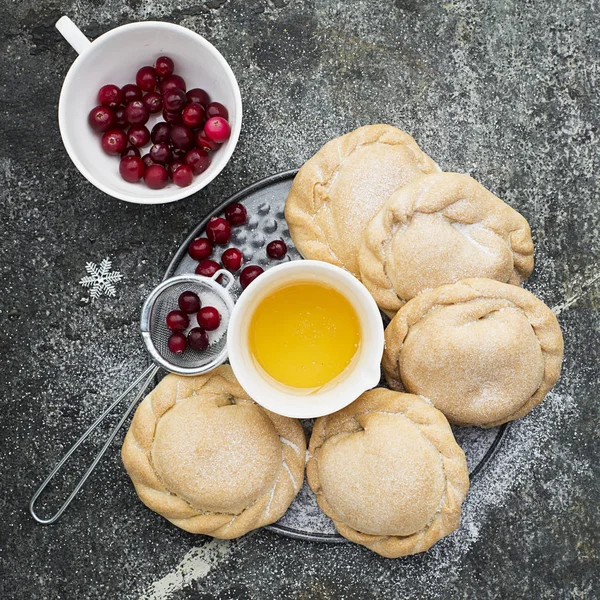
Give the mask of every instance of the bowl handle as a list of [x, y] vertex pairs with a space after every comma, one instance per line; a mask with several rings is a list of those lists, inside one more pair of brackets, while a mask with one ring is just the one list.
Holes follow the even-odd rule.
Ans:
[[56, 23], [55, 26], [61, 34], [77, 53], [81, 54], [88, 48], [91, 43], [90, 41], [76, 25], [75, 25], [71, 19], [66, 16], [62, 16]]

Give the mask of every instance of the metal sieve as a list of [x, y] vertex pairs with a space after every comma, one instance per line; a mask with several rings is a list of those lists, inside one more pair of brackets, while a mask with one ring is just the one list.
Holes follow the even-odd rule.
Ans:
[[[220, 270], [209, 278], [198, 275], [180, 275], [167, 279], [154, 289], [144, 303], [141, 314], [140, 325], [142, 337], [153, 362], [95, 421], [65, 454], [33, 495], [28, 509], [36, 521], [43, 524], [53, 524], [63, 513], [75, 497], [104, 455], [131, 412], [152, 382], [161, 367], [169, 372], [187, 376], [198, 375], [212, 370], [227, 360], [227, 328], [234, 304], [230, 291], [235, 279], [228, 271]], [[143, 380], [142, 385], [116, 425], [109, 434], [103, 446], [60, 508], [50, 517], [42, 518], [35, 511], [35, 503], [49, 484], [77, 449]], [[168, 339], [171, 333], [166, 324], [166, 317], [169, 312], [177, 308], [179, 295], [185, 291], [194, 291], [200, 298], [202, 306], [214, 306], [222, 316], [218, 329], [208, 332], [209, 346], [205, 351], [197, 351], [188, 347], [182, 354], [174, 354], [168, 348]], [[195, 316], [190, 319], [190, 329], [198, 325]]]

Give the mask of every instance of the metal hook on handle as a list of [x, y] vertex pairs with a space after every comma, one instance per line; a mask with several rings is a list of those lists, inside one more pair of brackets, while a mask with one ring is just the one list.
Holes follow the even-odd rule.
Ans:
[[[29, 505], [29, 510], [32, 516], [39, 524], [52, 524], [60, 517], [80, 490], [106, 452], [129, 415], [154, 378], [160, 367], [151, 365], [100, 415], [92, 425], [69, 450], [58, 463], [33, 495]], [[128, 406], [122, 417], [110, 433], [104, 445], [66, 500], [55, 514], [46, 519], [39, 517], [34, 510], [35, 503], [50, 482], [77, 449], [118, 405], [145, 377], [144, 384], [133, 400]]]

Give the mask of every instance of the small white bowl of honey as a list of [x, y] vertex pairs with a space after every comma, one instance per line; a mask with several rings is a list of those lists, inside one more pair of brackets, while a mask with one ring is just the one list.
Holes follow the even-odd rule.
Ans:
[[347, 271], [321, 261], [302, 260], [285, 263], [268, 270], [249, 285], [240, 297], [230, 318], [227, 343], [230, 363], [238, 380], [247, 393], [266, 409], [288, 417], [311, 418], [330, 414], [344, 408], [365, 391], [377, 385], [380, 379], [380, 364], [384, 346], [384, 329], [379, 309], [366, 288]]

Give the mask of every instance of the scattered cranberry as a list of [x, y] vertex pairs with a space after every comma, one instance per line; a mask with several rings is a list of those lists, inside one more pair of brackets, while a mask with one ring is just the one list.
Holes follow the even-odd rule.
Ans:
[[199, 296], [195, 293], [191, 291], [185, 291], [180, 294], [178, 301], [178, 305], [181, 311], [187, 314], [197, 313], [200, 309], [201, 303]]
[[184, 79], [177, 75], [173, 74], [166, 77], [161, 81], [160, 86], [160, 90], [163, 96], [169, 91], [175, 89], [179, 89], [185, 92], [186, 90], [186, 85]]
[[167, 144], [163, 142], [159, 142], [151, 147], [149, 153], [152, 160], [156, 163], [163, 164], [167, 164], [171, 162], [173, 158], [172, 152], [170, 148]]
[[189, 254], [192, 259], [200, 261], [206, 259], [212, 255], [213, 251], [213, 247], [210, 241], [206, 238], [196, 238], [189, 244], [188, 249]]
[[204, 127], [204, 133], [207, 138], [217, 143], [224, 143], [229, 138], [231, 131], [228, 121], [222, 117], [213, 117], [207, 120]]
[[149, 110], [141, 100], [135, 100], [128, 103], [125, 108], [124, 116], [128, 123], [135, 125], [143, 125], [149, 120]]
[[154, 144], [161, 143], [170, 143], [170, 132], [171, 128], [169, 124], [163, 122], [159, 122], [154, 125], [151, 132], [151, 139]]
[[212, 260], [206, 259], [200, 261], [195, 269], [195, 273], [206, 277], [211, 277], [220, 269], [220, 265]]
[[125, 129], [128, 125], [124, 115], [125, 109], [126, 108], [122, 106], [118, 106], [114, 111], [115, 116], [116, 120], [116, 126], [120, 128]]
[[108, 107], [113, 109], [119, 106], [123, 101], [123, 94], [120, 88], [113, 84], [108, 84], [101, 87], [98, 93], [98, 100], [100, 104]]
[[175, 184], [180, 187], [187, 187], [192, 183], [194, 176], [192, 169], [189, 165], [184, 164], [173, 170], [172, 175], [172, 179]]
[[210, 165], [210, 158], [206, 152], [198, 148], [193, 148], [189, 150], [185, 156], [185, 163], [190, 166], [192, 170], [194, 175], [198, 175], [205, 171]]
[[175, 354], [182, 354], [185, 350], [187, 346], [187, 338], [183, 333], [177, 332], [172, 334], [171, 334], [168, 340], [168, 346], [169, 350]]
[[171, 142], [175, 148], [183, 150], [190, 150], [194, 145], [194, 136], [192, 131], [186, 125], [174, 125], [171, 130], [170, 134]]
[[179, 112], [183, 109], [186, 104], [186, 97], [185, 92], [180, 89], [175, 88], [164, 93], [163, 96], [163, 105], [165, 110], [169, 112]]
[[281, 240], [274, 240], [267, 245], [266, 250], [267, 255], [271, 258], [276, 259], [282, 259], [286, 255], [287, 251], [287, 247], [285, 243]]
[[203, 130], [196, 131], [195, 138], [196, 146], [203, 150], [207, 152], [215, 150], [221, 145], [210, 140], [205, 136]]
[[156, 164], [152, 164], [148, 166], [144, 174], [144, 180], [147, 186], [152, 189], [159, 189], [164, 188], [168, 181], [168, 174], [164, 166]]
[[157, 75], [161, 77], [166, 77], [172, 75], [174, 70], [174, 63], [172, 59], [166, 56], [160, 56], [156, 61], [154, 65], [154, 69]]
[[144, 91], [150, 92], [154, 90], [158, 82], [158, 78], [156, 73], [153, 67], [149, 66], [144, 66], [137, 71], [136, 78], [136, 83], [139, 88]]
[[218, 116], [223, 118], [227, 120], [229, 117], [228, 109], [222, 104], [218, 102], [211, 102], [206, 108], [206, 117], [207, 119]]
[[179, 158], [175, 158], [171, 161], [173, 162], [168, 163], [168, 173], [170, 178], [173, 179], [173, 175], [176, 170], [181, 166], [185, 164], [184, 160]]
[[146, 167], [150, 167], [151, 165], [155, 164], [151, 157], [149, 153], [147, 153], [141, 157]]
[[165, 122], [171, 125], [182, 124], [182, 116], [180, 112], [170, 112], [163, 109], [162, 113], [163, 119], [164, 117]]
[[117, 125], [117, 120], [114, 112], [110, 108], [100, 105], [91, 110], [88, 116], [88, 123], [93, 130], [99, 132], [105, 132]]
[[217, 329], [220, 325], [221, 317], [217, 309], [211, 306], [206, 306], [201, 308], [197, 315], [198, 324], [202, 328], [207, 331], [213, 331]]
[[141, 155], [139, 148], [133, 147], [134, 146], [129, 146], [121, 153], [121, 157], [130, 156], [135, 156], [140, 157]]
[[190, 347], [195, 350], [200, 351], [204, 351], [208, 348], [209, 342], [208, 335], [206, 331], [200, 327], [195, 327], [189, 331], [187, 340]]
[[121, 88], [123, 96], [123, 103], [127, 104], [132, 101], [138, 100], [142, 100], [142, 92], [136, 85], [132, 84], [127, 84]]
[[231, 237], [231, 227], [228, 221], [219, 217], [211, 218], [207, 224], [206, 229], [206, 233], [209, 241], [215, 244], [224, 244], [228, 243]]
[[199, 127], [202, 123], [204, 119], [205, 112], [204, 108], [201, 104], [195, 103], [188, 103], [184, 108], [182, 114], [182, 119], [184, 124], [192, 128]]
[[261, 274], [265, 271], [260, 266], [254, 265], [250, 265], [243, 269], [240, 275], [240, 283], [243, 289], [244, 289]]
[[138, 182], [143, 176], [146, 169], [146, 166], [140, 157], [129, 155], [121, 158], [119, 169], [121, 177], [126, 181], [132, 183]]
[[132, 125], [129, 129], [127, 134], [129, 142], [131, 145], [138, 148], [146, 145], [150, 140], [150, 133], [147, 128], [143, 125]]
[[160, 112], [163, 107], [162, 98], [160, 94], [156, 92], [150, 92], [143, 96], [142, 100], [147, 108], [150, 114], [155, 114]]
[[166, 324], [168, 328], [172, 331], [177, 332], [184, 331], [189, 325], [189, 318], [186, 313], [181, 310], [174, 310], [169, 312], [166, 318]]
[[223, 252], [221, 259], [223, 266], [230, 271], [234, 272], [240, 269], [242, 263], [243, 257], [242, 252], [235, 248], [229, 248]]
[[195, 88], [187, 91], [187, 101], [193, 103], [197, 103], [205, 107], [209, 104], [210, 100], [208, 93], [204, 90], [200, 88]]
[[120, 129], [111, 129], [103, 134], [101, 144], [104, 151], [109, 154], [121, 154], [127, 145], [127, 138], [124, 132]]
[[233, 226], [237, 226], [241, 225], [245, 223], [247, 218], [247, 210], [242, 204], [238, 203], [232, 203], [226, 207], [225, 212], [225, 217], [228, 222]]

